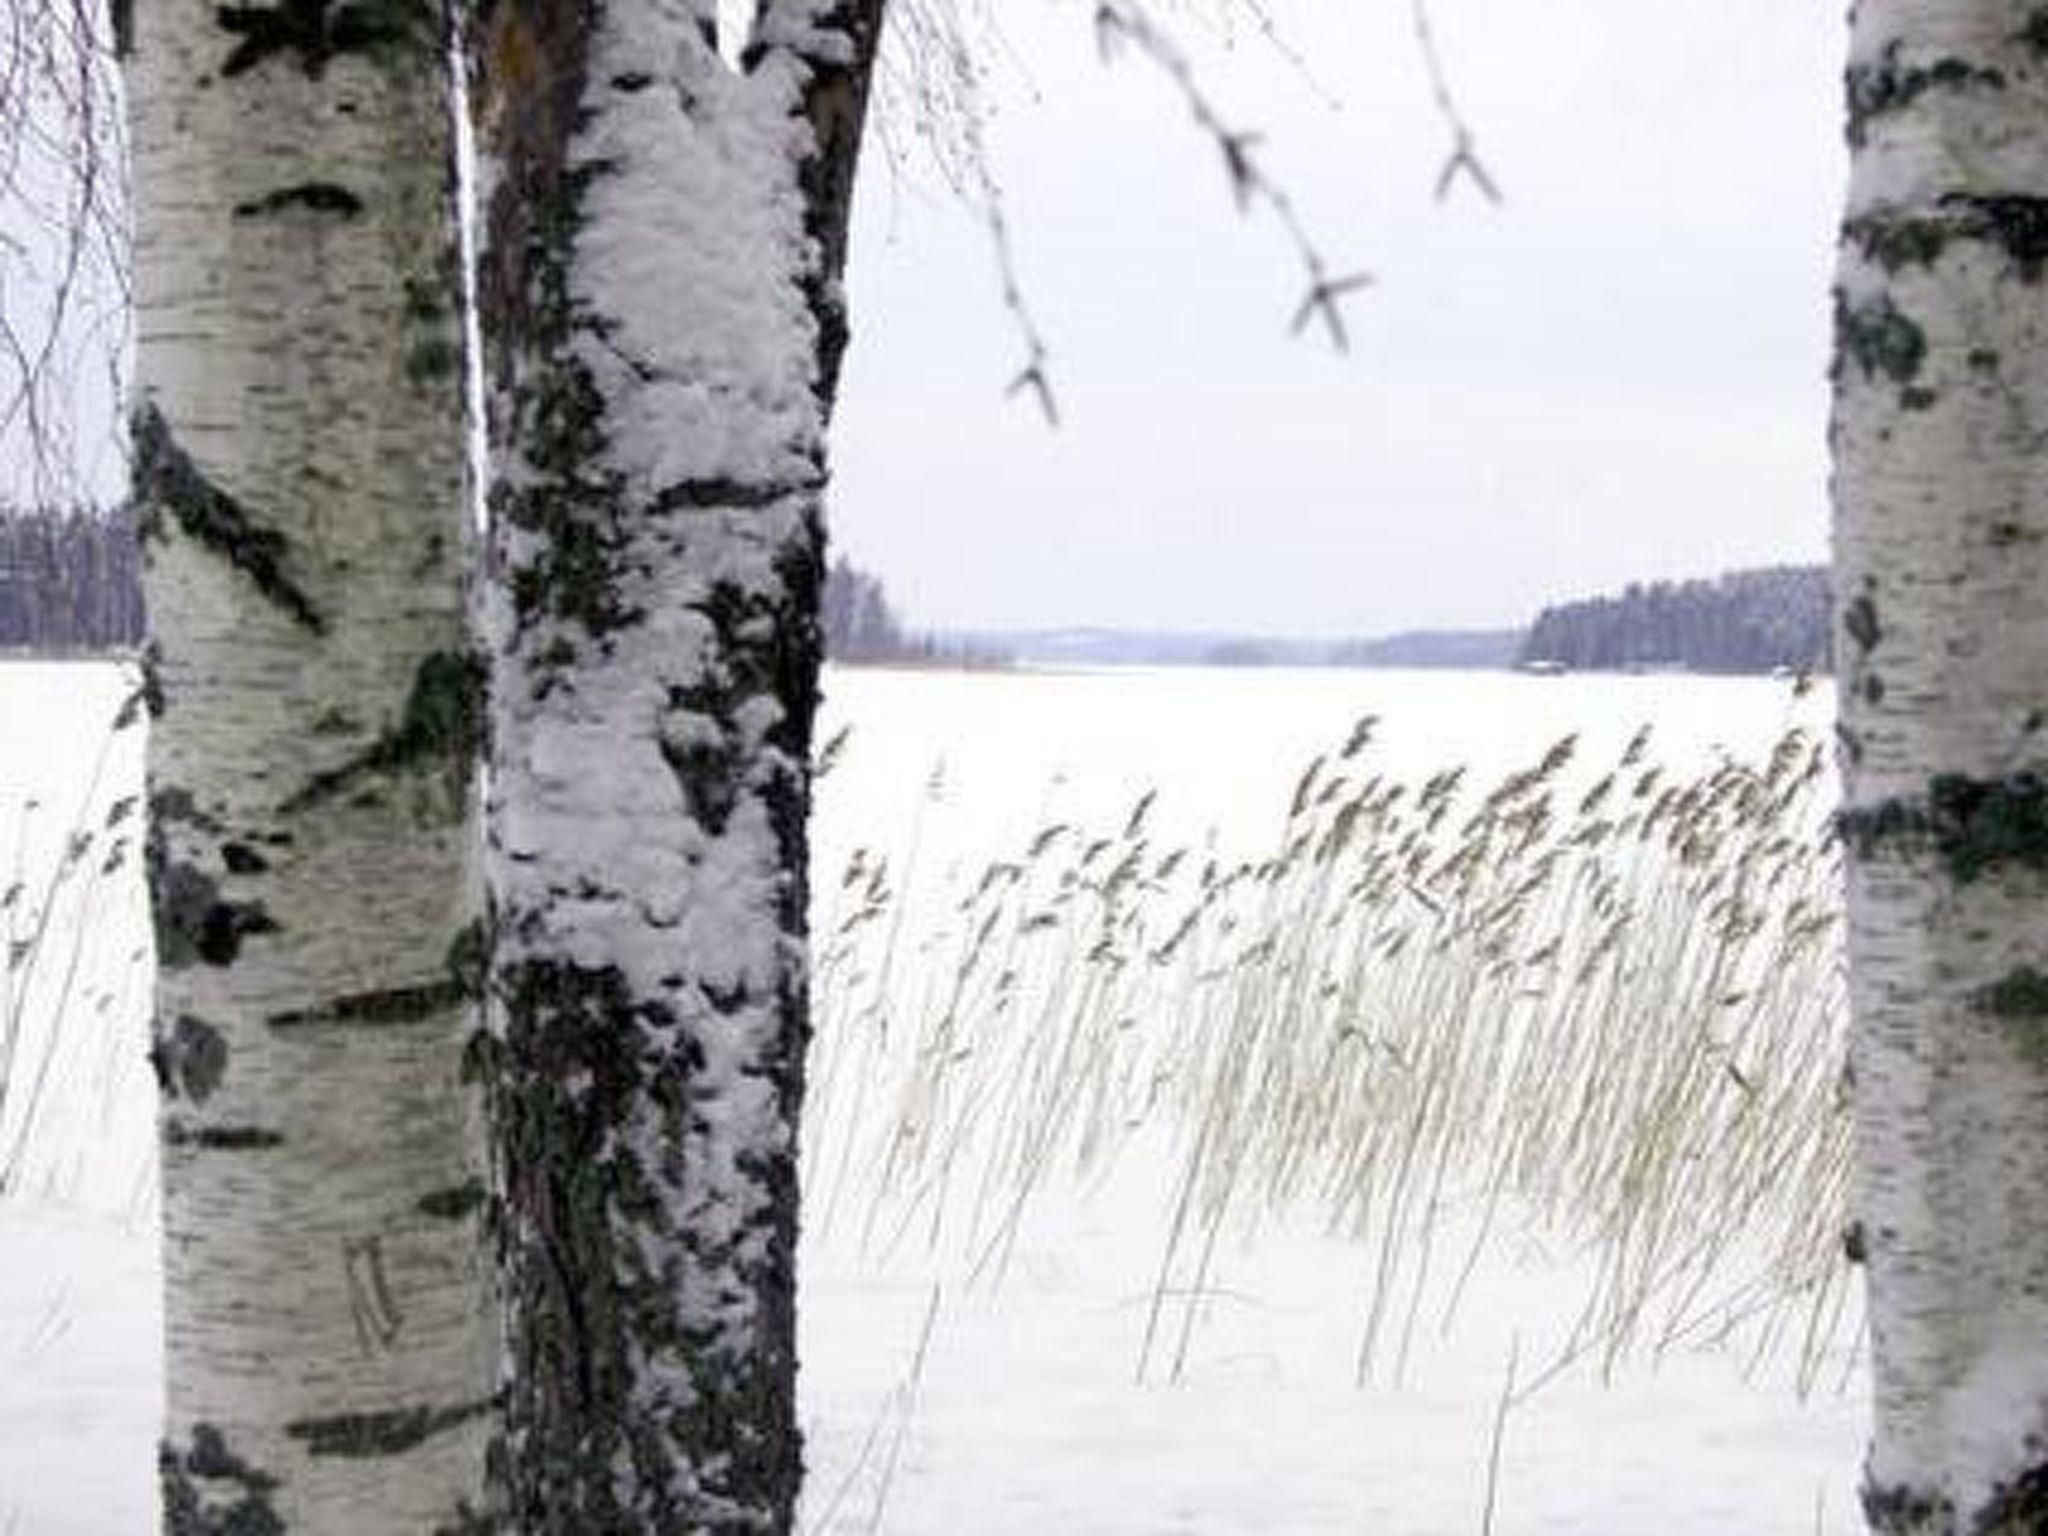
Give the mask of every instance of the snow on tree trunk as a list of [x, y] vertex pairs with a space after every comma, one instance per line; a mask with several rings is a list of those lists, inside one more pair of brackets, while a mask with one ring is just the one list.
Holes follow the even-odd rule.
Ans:
[[845, 334], [840, 291], [847, 208], [882, 1], [773, 0], [741, 47], [721, 52], [712, 0], [494, 0], [472, 30], [486, 231], [480, 288], [493, 462], [491, 885], [496, 920], [491, 1033], [479, 1053], [497, 1163], [492, 1206], [505, 1308], [505, 1442], [492, 1462], [516, 1530], [547, 1533], [788, 1530], [800, 1475], [794, 1348], [797, 1124], [807, 1035], [806, 845], [827, 419]]
[[238, 6], [167, 0], [135, 9], [129, 72], [137, 194], [138, 405], [133, 420], [136, 496], [149, 547], [148, 604], [154, 626], [151, 872], [160, 974], [153, 1058], [161, 1081], [168, 1381], [162, 1472], [164, 1529], [172, 1533], [418, 1533], [471, 1529], [482, 1494], [491, 1374], [476, 1217], [482, 1190], [460, 1070], [476, 1007], [480, 892], [472, 773], [482, 725], [481, 669], [464, 644], [467, 537], [445, 44], [435, 7], [371, 0]]
[[1853, 1025], [1851, 1067], [1861, 1139], [1860, 1184], [1849, 1250], [1867, 1256], [1876, 1407], [1864, 1506], [1878, 1532], [1983, 1536], [2048, 1531], [2048, 778], [2048, 132], [2048, 7], [1989, 0], [1859, 0], [1847, 79], [1853, 171], [1838, 272], [1834, 423], [1838, 640]]

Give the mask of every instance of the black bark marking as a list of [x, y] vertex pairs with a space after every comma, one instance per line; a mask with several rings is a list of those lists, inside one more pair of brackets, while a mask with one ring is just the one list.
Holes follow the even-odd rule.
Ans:
[[1907, 109], [1927, 93], [1937, 90], [1961, 92], [1978, 89], [2000, 89], [2007, 83], [2004, 74], [1995, 68], [1976, 65], [1957, 57], [1942, 57], [1924, 65], [1903, 63], [1899, 41], [1888, 43], [1874, 64], [1852, 64], [1846, 72], [1847, 140], [1852, 147], [1862, 147], [1873, 121]]
[[286, 1528], [269, 1499], [279, 1480], [233, 1455], [219, 1429], [205, 1422], [193, 1425], [189, 1450], [182, 1450], [170, 1440], [161, 1441], [158, 1452], [159, 1484], [164, 1536], [284, 1536]]
[[116, 59], [124, 61], [132, 57], [134, 48], [134, 33], [133, 22], [134, 0], [110, 0], [109, 15]]
[[487, 671], [479, 656], [437, 651], [421, 660], [397, 722], [361, 753], [336, 768], [314, 776], [279, 808], [289, 815], [332, 799], [366, 776], [438, 765], [465, 786], [474, 762], [484, 749], [487, 724]]
[[185, 1097], [195, 1104], [205, 1102], [218, 1088], [226, 1075], [230, 1051], [222, 1034], [196, 1015], [180, 1015], [168, 1029], [158, 1028], [149, 1053], [161, 1090], [168, 1097]]
[[223, 844], [220, 849], [223, 865], [230, 874], [243, 875], [261, 874], [269, 870], [270, 864], [262, 854], [246, 843], [238, 841], [228, 841]]
[[182, 969], [196, 962], [222, 967], [235, 964], [245, 937], [279, 930], [260, 902], [237, 902], [224, 899], [215, 880], [193, 864], [165, 857], [159, 829], [151, 830], [149, 876], [159, 963], [168, 970]]
[[418, 1406], [294, 1421], [284, 1426], [287, 1436], [305, 1442], [308, 1456], [359, 1459], [387, 1457], [405, 1453], [434, 1436], [474, 1420], [489, 1411], [492, 1402], [487, 1399], [446, 1407]]
[[1942, 860], [1956, 884], [1969, 884], [1991, 869], [2011, 866], [2048, 871], [2048, 788], [2038, 774], [2020, 773], [2003, 779], [1981, 780], [1961, 775], [1940, 775], [1931, 780], [1925, 800], [1897, 799], [1837, 813], [1836, 832], [1859, 857], [1870, 858], [1890, 847], [1909, 853], [1930, 849]]
[[1919, 325], [1899, 309], [1887, 293], [1852, 305], [1839, 291], [1835, 302], [1835, 377], [1839, 384], [1847, 367], [1853, 363], [1866, 381], [1883, 377], [1904, 387], [1913, 383], [1927, 356], [1927, 339]]
[[338, 997], [317, 1007], [274, 1014], [265, 1021], [270, 1029], [287, 1032], [318, 1026], [388, 1027], [429, 1021], [457, 1007], [467, 996], [454, 980], [446, 980], [414, 986], [383, 989]]
[[1845, 605], [1841, 620], [1844, 631], [1863, 654], [1867, 655], [1877, 647], [1883, 636], [1875, 601], [1868, 591], [1857, 595]]
[[455, 1221], [465, 1219], [483, 1207], [487, 1198], [485, 1188], [479, 1180], [471, 1179], [459, 1185], [431, 1192], [418, 1200], [416, 1207], [420, 1214], [438, 1220]]
[[2048, 1020], [2048, 973], [2022, 964], [1997, 981], [1979, 990], [1972, 998], [1972, 1006], [1981, 1012], [1995, 1017], [2017, 1020]]
[[705, 509], [757, 510], [772, 507], [794, 496], [816, 496], [822, 489], [822, 478], [814, 476], [796, 480], [751, 482], [722, 477], [687, 480], [670, 485], [657, 495], [649, 509], [656, 514]]
[[2030, 10], [2020, 30], [2015, 38], [2029, 47], [2038, 55], [2048, 55], [2048, 6], [2036, 6]]
[[234, 1152], [271, 1150], [284, 1143], [285, 1138], [281, 1133], [262, 1127], [236, 1125], [192, 1127], [180, 1121], [167, 1120], [164, 1125], [164, 1142], [169, 1147]]
[[1853, 1266], [1867, 1263], [1869, 1255], [1869, 1243], [1867, 1230], [1861, 1221], [1851, 1221], [1844, 1229], [1842, 1235], [1842, 1246], [1845, 1261]]
[[421, 20], [409, 16], [406, 0], [365, 0], [337, 5], [331, 0], [282, 0], [274, 6], [218, 6], [214, 16], [223, 31], [239, 39], [222, 66], [222, 74], [231, 78], [258, 67], [274, 56], [295, 55], [299, 67], [308, 78], [319, 79], [332, 59], [348, 53], [367, 53], [418, 40], [428, 8], [420, 7]]
[[248, 577], [265, 597], [299, 624], [317, 634], [325, 630], [325, 621], [309, 597], [284, 571], [289, 548], [285, 535], [259, 524], [240, 503], [210, 482], [175, 441], [162, 414], [147, 404], [136, 411], [132, 426], [135, 484], [143, 506], [137, 529], [143, 540], [162, 537], [162, 515], [167, 511], [186, 535]]
[[1866, 703], [1874, 707], [1882, 703], [1885, 696], [1885, 686], [1880, 675], [1872, 671], [1864, 677], [1861, 686], [1861, 693]]
[[337, 184], [314, 182], [287, 187], [255, 199], [237, 204], [232, 211], [236, 218], [254, 218], [301, 208], [314, 213], [334, 215], [349, 220], [361, 214], [365, 207], [363, 200], [352, 191]]

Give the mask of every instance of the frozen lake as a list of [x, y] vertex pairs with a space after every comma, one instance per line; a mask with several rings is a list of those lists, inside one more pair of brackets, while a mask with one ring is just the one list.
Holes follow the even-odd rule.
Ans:
[[[814, 1221], [805, 1247], [804, 1398], [812, 1469], [806, 1529], [929, 1536], [994, 1533], [1478, 1533], [1491, 1495], [1500, 1536], [1853, 1532], [1861, 1429], [1852, 1362], [1837, 1347], [1802, 1402], [1781, 1351], [1754, 1361], [1748, 1339], [1685, 1339], [1603, 1376], [1591, 1351], [1550, 1374], [1575, 1338], [1599, 1247], [1506, 1220], [1447, 1328], [1435, 1294], [1412, 1306], [1402, 1367], [1380, 1361], [1361, 1386], [1356, 1356], [1377, 1254], [1307, 1206], [1223, 1230], [1199, 1272], [1160, 1279], [1174, 1203], [1175, 1135], [1163, 1124], [1138, 1128], [1124, 1154], [1074, 1177], [1051, 1170], [1000, 1228], [1000, 1265], [982, 1237], [888, 1233], [896, 1206], [863, 1200], [858, 1166], [844, 1216]], [[815, 818], [822, 927], [843, 896], [835, 876], [861, 848], [889, 860], [912, 925], [1052, 825], [1116, 831], [1147, 792], [1146, 857], [1257, 858], [1282, 836], [1295, 788], [1313, 757], [1341, 752], [1363, 716], [1379, 717], [1357, 765], [1411, 784], [1462, 762], [1486, 782], [1535, 763], [1563, 735], [1579, 736], [1571, 794], [1618, 759], [1639, 726], [1653, 727], [1651, 757], [1683, 772], [1763, 756], [1790, 727], [1825, 737], [1828, 699], [1764, 680], [1182, 670], [972, 674], [833, 671], [821, 740], [849, 727]], [[152, 1529], [157, 1375], [139, 896], [132, 853], [105, 865], [134, 822], [111, 808], [140, 789], [140, 732], [106, 734], [125, 687], [113, 668], [0, 664], [0, 852], [50, 915], [36, 975], [7, 984], [18, 1067], [0, 1111], [0, 1157], [19, 1145], [0, 1223], [0, 1534], [123, 1536]], [[1173, 1365], [1156, 1355], [1136, 1380], [1148, 1318], [1172, 1287]], [[898, 975], [863, 982], [891, 995], [930, 986], [910, 941]], [[1442, 1241], [1461, 1252], [1473, 1214], [1446, 1208]], [[26, 894], [5, 914], [11, 943], [29, 937]], [[66, 1028], [52, 1049], [40, 1030], [61, 997]], [[867, 1114], [828, 1084], [838, 1116]], [[96, 841], [66, 862], [81, 829]]]

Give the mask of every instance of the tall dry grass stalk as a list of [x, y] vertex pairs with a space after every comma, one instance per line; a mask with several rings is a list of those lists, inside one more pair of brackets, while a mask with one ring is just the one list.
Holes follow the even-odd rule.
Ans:
[[[142, 726], [143, 700], [132, 691], [101, 733], [82, 778], [49, 805], [31, 796], [5, 810], [5, 872], [0, 877], [0, 1180], [0, 1197], [24, 1194], [65, 1201], [78, 1195], [93, 1167], [115, 1143], [135, 1140], [112, 1129], [124, 1080], [144, 1068], [143, 1033], [132, 1025], [147, 1007], [148, 958], [139, 923], [113, 920], [115, 904], [135, 897], [142, 821], [137, 793], [119, 791], [116, 756]], [[122, 1186], [131, 1193], [145, 1182], [140, 1174]], [[111, 1150], [139, 1155], [138, 1147], [123, 1145]]]
[[1796, 732], [1758, 763], [1727, 761], [1678, 779], [1651, 762], [1647, 730], [1596, 773], [1578, 769], [1571, 738], [1492, 786], [1474, 787], [1459, 769], [1408, 786], [1373, 771], [1368, 719], [1341, 749], [1308, 765], [1266, 856], [1228, 864], [1199, 848], [1155, 842], [1148, 793], [1118, 826], [1045, 825], [1014, 853], [946, 886], [897, 877], [880, 853], [857, 851], [819, 905], [817, 1054], [806, 1158], [812, 1220], [877, 1244], [964, 1242], [983, 1275], [1000, 1275], [1030, 1201], [1060, 1181], [1095, 1176], [1142, 1139], [1166, 1138], [1177, 1169], [1138, 1371], [1180, 1369], [1221, 1240], [1280, 1213], [1313, 1212], [1371, 1254], [1357, 1358], [1358, 1375], [1401, 1370], [1427, 1314], [1452, 1311], [1489, 1244], [1533, 1232], [1597, 1260], [1567, 1355], [1600, 1358], [1734, 1336], [1764, 1359], [1790, 1352], [1805, 1387], [1854, 1325], [1840, 1239], [1850, 1145], [1839, 1089], [1843, 1020], [1834, 855], [1826, 839], [1824, 754]]

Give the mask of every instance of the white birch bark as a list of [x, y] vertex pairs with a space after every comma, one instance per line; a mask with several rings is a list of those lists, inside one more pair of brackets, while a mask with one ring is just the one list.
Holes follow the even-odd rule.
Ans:
[[1835, 539], [1855, 1090], [1862, 1169], [1850, 1252], [1867, 1256], [1875, 1402], [1864, 1509], [1878, 1532], [1983, 1536], [2048, 1529], [2048, 979], [2048, 395], [2048, 9], [1995, 0], [1858, 0], [1848, 81], [1853, 168], [1837, 291]]
[[522, 1533], [789, 1530], [800, 1469], [794, 1354], [795, 1149], [805, 1047], [808, 764], [817, 661], [824, 434], [844, 331], [838, 285], [849, 191], [882, 4], [781, 0], [762, 7], [744, 47], [720, 52], [715, 5], [631, 0], [499, 0], [476, 35], [477, 111], [489, 198], [481, 309], [491, 403], [493, 548], [492, 891], [496, 914], [492, 1049], [484, 1069], [499, 1172], [494, 1201], [506, 1309], [504, 1503]]
[[465, 649], [463, 446], [445, 43], [437, 7], [400, 0], [310, 0], [218, 7], [207, 0], [162, 0], [135, 9], [129, 74], [137, 193], [137, 498], [150, 540], [148, 585], [161, 713], [152, 734], [152, 872], [161, 969], [154, 1057], [162, 1083], [168, 1388], [162, 1466], [166, 1531], [388, 1536], [485, 1528], [478, 1524], [491, 1371], [474, 1232], [479, 1201], [459, 1070], [475, 985], [477, 890], [472, 774], [481, 714], [478, 667]]

